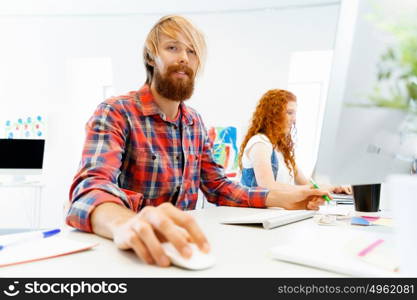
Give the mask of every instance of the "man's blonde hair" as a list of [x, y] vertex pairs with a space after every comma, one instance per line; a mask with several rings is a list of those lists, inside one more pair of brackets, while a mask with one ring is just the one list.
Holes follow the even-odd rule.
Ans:
[[203, 35], [191, 22], [182, 16], [173, 15], [169, 15], [161, 18], [154, 26], [149, 33], [145, 42], [143, 53], [143, 58], [147, 74], [146, 84], [150, 84], [154, 74], [154, 67], [149, 63], [155, 61], [155, 59], [158, 55], [158, 48], [160, 40], [160, 37], [163, 33], [171, 38], [176, 39], [179, 33], [183, 34], [185, 38], [189, 41], [191, 46], [195, 52], [198, 60], [197, 73], [202, 69], [204, 63], [206, 52], [206, 43]]

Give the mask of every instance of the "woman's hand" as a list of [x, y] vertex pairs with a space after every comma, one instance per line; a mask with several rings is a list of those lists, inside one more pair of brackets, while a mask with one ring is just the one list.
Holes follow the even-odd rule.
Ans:
[[350, 186], [334, 186], [332, 191], [330, 192], [337, 194], [347, 194], [351, 195], [352, 193], [352, 187]]

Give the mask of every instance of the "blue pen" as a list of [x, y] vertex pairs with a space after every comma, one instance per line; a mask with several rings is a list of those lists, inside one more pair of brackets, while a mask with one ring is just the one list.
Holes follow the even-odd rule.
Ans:
[[59, 229], [55, 229], [51, 230], [42, 232], [37, 232], [25, 234], [20, 238], [19, 237], [15, 240], [9, 243], [4, 244], [0, 246], [0, 251], [8, 247], [21, 244], [27, 242], [34, 240], [51, 237], [57, 234], [62, 230]]

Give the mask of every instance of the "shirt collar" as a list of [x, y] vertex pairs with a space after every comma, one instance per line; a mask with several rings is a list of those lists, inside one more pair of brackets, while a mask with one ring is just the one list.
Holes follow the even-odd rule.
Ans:
[[[159, 115], [163, 115], [163, 113], [158, 106], [155, 101], [148, 84], [145, 84], [138, 92], [138, 96], [140, 100], [142, 108], [142, 112], [144, 116]], [[191, 114], [186, 106], [182, 101], [179, 108], [181, 109], [182, 117], [188, 126], [193, 124], [193, 118]]]

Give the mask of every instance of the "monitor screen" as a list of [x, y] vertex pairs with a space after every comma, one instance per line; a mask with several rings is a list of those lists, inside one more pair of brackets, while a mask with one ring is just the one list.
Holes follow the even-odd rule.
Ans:
[[43, 165], [44, 150], [45, 144], [45, 140], [29, 139], [0, 139], [0, 169], [37, 169], [41, 170]]
[[[403, 128], [408, 114], [403, 110], [389, 108], [382, 105], [376, 105], [370, 101], [371, 97], [378, 83], [378, 69], [382, 56], [390, 46], [395, 45], [395, 39], [380, 26], [375, 11], [393, 12], [393, 4], [397, 12], [401, 9], [404, 13], [411, 9], [405, 5], [412, 2], [391, 1], [383, 0], [378, 2], [377, 6], [370, 1], [347, 0], [341, 2], [341, 6], [334, 53], [322, 129], [318, 156], [314, 175], [318, 181], [326, 181], [336, 184], [366, 184], [381, 183], [390, 174], [397, 173], [406, 174], [410, 172], [413, 159], [417, 153], [416, 139], [407, 135]], [[388, 82], [383, 83], [382, 90], [389, 89]]]

